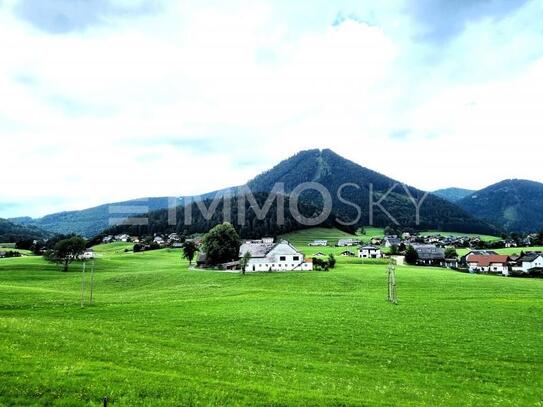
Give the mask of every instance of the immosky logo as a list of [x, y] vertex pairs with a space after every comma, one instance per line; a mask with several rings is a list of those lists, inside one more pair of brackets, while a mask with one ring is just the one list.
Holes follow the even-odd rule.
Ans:
[[[222, 218], [224, 222], [236, 223], [241, 226], [246, 225], [247, 207], [254, 212], [257, 220], [265, 220], [276, 202], [276, 214], [275, 219], [279, 227], [285, 224], [285, 210], [301, 225], [309, 227], [321, 225], [328, 220], [333, 213], [333, 200], [331, 191], [321, 184], [316, 182], [306, 182], [300, 184], [289, 193], [285, 193], [285, 183], [276, 183], [268, 195], [264, 203], [260, 206], [252, 190], [247, 185], [218, 191], [212, 199], [205, 199], [201, 196], [185, 197], [183, 201], [183, 224], [188, 226], [193, 224], [194, 213], [196, 209], [207, 222], [214, 218], [222, 203]], [[425, 192], [420, 200], [415, 198], [406, 184], [398, 183], [393, 184], [384, 194], [375, 192], [374, 185], [370, 183], [368, 187], [369, 193], [368, 209], [370, 226], [374, 225], [375, 214], [377, 210], [386, 215], [393, 224], [400, 225], [398, 221], [387, 209], [384, 205], [387, 198], [394, 192], [404, 194], [412, 204], [415, 217], [415, 223], [419, 226], [421, 208], [429, 193]], [[108, 224], [113, 225], [144, 226], [149, 224], [149, 219], [145, 215], [149, 215], [149, 207], [144, 205], [110, 205], [109, 210], [111, 216]], [[361, 205], [344, 197], [345, 190], [349, 188], [361, 189], [361, 185], [354, 183], [344, 183], [335, 192], [338, 201], [353, 208], [357, 215], [347, 222], [336, 217], [334, 221], [345, 226], [351, 226], [359, 223], [363, 213]], [[301, 195], [309, 191], [314, 191], [322, 197], [322, 207], [318, 216], [306, 217], [300, 211]], [[179, 202], [177, 198], [169, 197], [167, 206], [168, 214], [168, 225], [174, 226], [178, 225]], [[237, 216], [234, 220], [232, 208], [237, 205]], [[284, 206], [288, 197], [288, 208]], [[129, 214], [133, 216], [126, 217]]]

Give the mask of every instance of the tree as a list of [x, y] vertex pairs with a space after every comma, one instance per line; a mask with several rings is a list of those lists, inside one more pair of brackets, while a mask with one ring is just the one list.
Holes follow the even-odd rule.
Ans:
[[334, 268], [336, 263], [336, 260], [333, 254], [331, 252], [328, 257], [328, 262], [329, 268]]
[[410, 245], [407, 249], [406, 251], [405, 258], [405, 262], [408, 264], [413, 265], [417, 264], [417, 262], [419, 258], [418, 254], [414, 247]]
[[395, 244], [390, 247], [390, 254], [393, 255], [398, 255], [400, 251], [399, 252], [399, 248], [397, 244], [396, 246]]
[[191, 266], [195, 255], [198, 250], [198, 248], [195, 242], [190, 240], [189, 241], [185, 241], [183, 245], [183, 257], [188, 260], [189, 260], [189, 266]]
[[248, 252], [245, 252], [241, 260], [240, 267], [241, 265], [241, 271], [244, 276], [246, 269], [246, 268], [251, 258], [251, 254], [247, 251]]
[[453, 247], [449, 247], [445, 249], [445, 258], [450, 259], [459, 257], [458, 256], [458, 254], [455, 248]]
[[58, 241], [53, 248], [46, 253], [45, 258], [50, 261], [58, 263], [63, 265], [63, 271], [67, 272], [70, 263], [77, 259], [80, 255], [84, 253], [86, 245], [86, 241], [82, 238], [78, 236], [74, 236], [69, 238]]
[[240, 243], [240, 238], [233, 226], [229, 223], [225, 222], [216, 226], [209, 231], [206, 235], [203, 242], [203, 249], [207, 256], [207, 260], [211, 265], [215, 265], [231, 261], [238, 258]]

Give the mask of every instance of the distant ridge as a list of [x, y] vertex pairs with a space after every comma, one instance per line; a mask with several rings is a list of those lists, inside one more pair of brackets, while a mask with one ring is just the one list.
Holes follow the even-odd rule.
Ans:
[[0, 243], [11, 243], [23, 240], [39, 240], [49, 238], [52, 234], [33, 226], [25, 226], [16, 224], [9, 221], [5, 219], [0, 218]]
[[501, 227], [510, 232], [538, 232], [543, 230], [543, 183], [518, 179], [511, 179], [502, 181], [471, 194], [459, 201], [458, 205], [474, 216]]

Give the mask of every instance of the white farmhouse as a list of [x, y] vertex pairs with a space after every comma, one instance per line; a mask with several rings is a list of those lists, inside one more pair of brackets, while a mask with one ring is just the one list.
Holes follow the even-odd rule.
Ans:
[[364, 246], [359, 248], [358, 255], [359, 258], [369, 258], [367, 259], [376, 258], [383, 258], [382, 253], [380, 248], [375, 246], [369, 245], [368, 246]]
[[532, 253], [528, 253], [519, 258], [516, 262], [516, 264], [513, 268], [514, 271], [521, 271], [527, 274], [531, 269], [543, 268], [543, 254], [538, 252], [534, 252]]
[[310, 271], [314, 268], [311, 260], [306, 260], [303, 254], [297, 250], [288, 242], [284, 240], [278, 243], [273, 243], [273, 239], [246, 241], [240, 248], [239, 255], [241, 260], [247, 252], [251, 256], [245, 269], [246, 272], [269, 271]]

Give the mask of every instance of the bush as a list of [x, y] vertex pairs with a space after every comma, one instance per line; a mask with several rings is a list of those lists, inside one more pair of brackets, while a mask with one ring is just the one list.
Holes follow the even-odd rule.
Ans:
[[415, 250], [413, 246], [408, 246], [405, 256], [405, 262], [410, 265], [416, 265], [419, 258], [417, 251]]
[[21, 253], [20, 253], [16, 251], [6, 251], [3, 256], [4, 258], [8, 258], [21, 257], [22, 256]]

